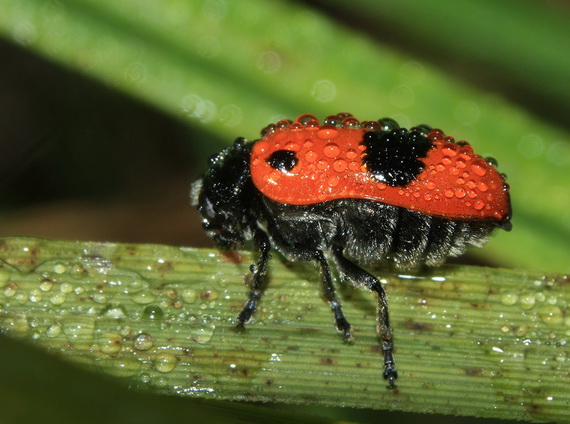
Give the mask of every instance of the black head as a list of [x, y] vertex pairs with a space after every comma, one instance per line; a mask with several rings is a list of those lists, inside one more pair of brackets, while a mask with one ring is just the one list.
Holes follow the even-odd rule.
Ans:
[[203, 218], [203, 227], [214, 240], [217, 246], [224, 249], [234, 248], [244, 243], [250, 236], [251, 217], [250, 206], [254, 196], [254, 191], [249, 169], [249, 161], [252, 143], [248, 143], [242, 138], [237, 138], [233, 146], [223, 150], [217, 155], [210, 158], [209, 167], [199, 180], [193, 183], [191, 189], [191, 204], [197, 207]]

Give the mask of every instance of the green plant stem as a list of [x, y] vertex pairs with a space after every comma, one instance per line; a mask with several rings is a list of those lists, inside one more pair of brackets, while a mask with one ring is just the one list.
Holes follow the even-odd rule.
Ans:
[[247, 290], [242, 282], [252, 259], [248, 253], [228, 257], [211, 250], [162, 246], [54, 241], [26, 238], [7, 238], [0, 240], [2, 291], [0, 295], [0, 324], [3, 332], [27, 340], [76, 364], [127, 380], [131, 386], [184, 396], [231, 400], [267, 401], [493, 417], [539, 421], [568, 421], [570, 396], [567, 391], [570, 361], [567, 345], [570, 321], [566, 318], [570, 289], [567, 276], [537, 274], [510, 270], [462, 266], [450, 266], [431, 271], [399, 275], [375, 270], [387, 283], [396, 343], [396, 359], [400, 374], [397, 390], [387, 390], [381, 376], [382, 362], [375, 330], [375, 298], [364, 290], [343, 287], [344, 311], [354, 327], [355, 343], [346, 345], [334, 328], [332, 316], [319, 291], [318, 273], [314, 267], [302, 263], [291, 266], [275, 259], [271, 264], [270, 282], [255, 317], [244, 332], [235, 331], [235, 318], [244, 303]]

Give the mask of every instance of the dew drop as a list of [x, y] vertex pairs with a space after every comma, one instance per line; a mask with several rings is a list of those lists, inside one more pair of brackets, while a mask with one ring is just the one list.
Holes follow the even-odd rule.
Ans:
[[319, 157], [317, 153], [311, 150], [309, 151], [307, 151], [304, 156], [306, 161], [310, 163], [312, 163], [318, 160], [318, 156]]
[[[317, 131], [317, 136], [322, 139], [325, 140], [330, 140], [335, 139], [338, 135], [338, 130], [334, 128], [323, 127], [323, 128]], [[326, 150], [326, 145], [325, 148]]]
[[163, 318], [164, 314], [163, 309], [156, 305], [148, 305], [143, 311], [142, 317], [145, 319], [155, 320], [159, 320]]
[[482, 210], [486, 205], [485, 202], [480, 199], [476, 199], [473, 204], [474, 209], [478, 210]]
[[14, 282], [7, 284], [4, 288], [3, 292], [4, 296], [8, 297], [12, 297], [13, 296], [17, 293], [18, 289], [18, 284]]
[[289, 128], [291, 123], [289, 120], [280, 120], [275, 125], [277, 130], [281, 132], [288, 131]]
[[154, 360], [154, 364], [155, 368], [158, 372], [165, 373], [169, 373], [174, 370], [177, 364], [178, 360], [174, 355], [166, 353], [160, 353]]
[[105, 294], [101, 293], [95, 293], [92, 297], [93, 301], [100, 304], [104, 304], [107, 303], [108, 299], [108, 298]]
[[30, 291], [29, 296], [29, 301], [33, 303], [37, 303], [41, 301], [42, 297], [41, 293], [39, 289], [35, 289], [35, 290]]
[[342, 122], [342, 126], [349, 128], [355, 129], [359, 129], [360, 127], [360, 123], [357, 119], [352, 116], [345, 118]]
[[501, 295], [501, 301], [504, 305], [509, 306], [515, 305], [518, 300], [518, 296], [516, 293], [512, 292], [506, 292]]
[[559, 307], [555, 306], [546, 306], [540, 309], [539, 314], [543, 321], [547, 324], [560, 324], [563, 320], [563, 316], [562, 312]]
[[333, 164], [333, 169], [337, 172], [343, 172], [346, 170], [347, 166], [347, 162], [343, 159], [336, 159]]
[[477, 159], [479, 160], [474, 161], [470, 166], [471, 171], [476, 175], [480, 177], [482, 177], [486, 175], [487, 171], [485, 162], [483, 160]]
[[54, 283], [53, 280], [49, 279], [44, 279], [40, 284], [39, 289], [44, 292], [50, 291], [53, 287]]
[[356, 159], [358, 155], [358, 154], [355, 149], [350, 148], [346, 151], [345, 155], [347, 159], [352, 160]]
[[327, 182], [327, 184], [331, 187], [335, 187], [339, 184], [340, 180], [341, 179], [337, 176], [332, 176], [334, 177], [329, 178]]
[[456, 163], [457, 168], [462, 169], [466, 167], [466, 163], [465, 161], [461, 159], [457, 159], [455, 165]]
[[68, 294], [73, 292], [73, 286], [69, 283], [62, 283], [60, 286], [59, 290], [63, 293]]
[[533, 294], [527, 293], [523, 294], [520, 298], [520, 304], [522, 309], [529, 310], [533, 308], [536, 302], [535, 296]]
[[65, 302], [66, 298], [66, 294], [64, 293], [58, 292], [60, 293], [54, 293], [49, 299], [50, 303], [57, 306], [57, 305], [61, 305]]
[[323, 153], [324, 151], [324, 155], [330, 158], [334, 158], [338, 156], [340, 153], [340, 147], [335, 143], [328, 143], [324, 148]]
[[183, 301], [190, 304], [195, 302], [197, 298], [197, 294], [195, 290], [191, 289], [184, 289], [182, 292], [181, 297]]
[[321, 124], [315, 116], [311, 114], [307, 113], [298, 116], [295, 121], [301, 123], [302, 125], [306, 125], [310, 122], [312, 123], [316, 121], [317, 126]]
[[292, 142], [290, 142], [285, 145], [284, 149], [289, 151], [298, 152], [301, 148], [301, 147], [298, 143]]
[[454, 145], [449, 145], [442, 148], [442, 154], [449, 157], [453, 157], [457, 155], [458, 151], [458, 147], [457, 146], [453, 144]]
[[202, 326], [191, 330], [192, 340], [199, 344], [205, 344], [209, 342], [212, 338], [215, 330], [215, 325], [211, 324], [213, 325]]
[[153, 338], [150, 334], [146, 333], [141, 333], [136, 336], [136, 337], [133, 342], [133, 348], [140, 351], [144, 351], [148, 350], [154, 346], [154, 342]]
[[109, 318], [114, 319], [123, 319], [127, 317], [126, 309], [123, 305], [119, 304], [112, 303], [105, 306], [100, 312], [100, 316]]
[[154, 294], [149, 290], [142, 290], [133, 294], [132, 298], [135, 303], [142, 304], [148, 304], [152, 303], [156, 301], [156, 295]]
[[52, 324], [47, 328], [45, 333], [48, 338], [53, 338], [57, 337], [62, 333], [62, 329], [59, 325], [55, 324]]
[[65, 273], [67, 269], [66, 265], [62, 263], [61, 263], [54, 264], [53, 269], [53, 270], [56, 274], [60, 274], [60, 275]]
[[218, 292], [214, 290], [206, 290], [200, 293], [200, 298], [203, 300], [214, 300], [218, 298]]
[[119, 353], [122, 348], [122, 336], [117, 333], [108, 333], [99, 338], [99, 343], [100, 351], [105, 354], [113, 356]]
[[466, 194], [465, 190], [462, 188], [456, 188], [454, 192], [455, 197], [460, 198], [464, 198]]

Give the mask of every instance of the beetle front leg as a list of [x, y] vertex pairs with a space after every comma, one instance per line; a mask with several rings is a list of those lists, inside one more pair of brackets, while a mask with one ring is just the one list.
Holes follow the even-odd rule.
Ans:
[[325, 298], [329, 303], [334, 315], [337, 328], [343, 335], [343, 339], [348, 342], [352, 341], [351, 326], [344, 316], [340, 302], [336, 296], [329, 264], [328, 263], [323, 252], [319, 250], [315, 252], [315, 259], [321, 268], [321, 276], [324, 295]]

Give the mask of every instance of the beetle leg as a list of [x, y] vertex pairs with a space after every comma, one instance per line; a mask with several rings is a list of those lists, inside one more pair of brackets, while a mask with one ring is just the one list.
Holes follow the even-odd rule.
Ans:
[[263, 230], [257, 230], [254, 235], [254, 241], [260, 251], [260, 255], [258, 261], [252, 264], [250, 268], [253, 278], [250, 288], [249, 297], [244, 307], [237, 318], [239, 327], [243, 328], [245, 324], [256, 310], [257, 304], [261, 296], [263, 284], [267, 271], [267, 265], [271, 257], [270, 254], [271, 244], [268, 236]]
[[329, 303], [333, 312], [337, 328], [343, 333], [343, 339], [346, 341], [352, 341], [351, 326], [344, 316], [340, 302], [336, 296], [331, 274], [330, 267], [322, 251], [317, 250], [314, 257], [320, 266], [321, 268], [321, 277], [324, 295], [325, 298]]
[[392, 329], [390, 324], [387, 299], [386, 293], [379, 280], [374, 276], [344, 257], [342, 249], [338, 247], [334, 247], [333, 252], [339, 271], [352, 281], [356, 285], [362, 285], [366, 287], [370, 290], [377, 293], [378, 297], [378, 323], [377, 330], [381, 343], [384, 359], [384, 368], [383, 377], [388, 380], [388, 388], [396, 388], [395, 381], [398, 375], [393, 356], [393, 344]]

